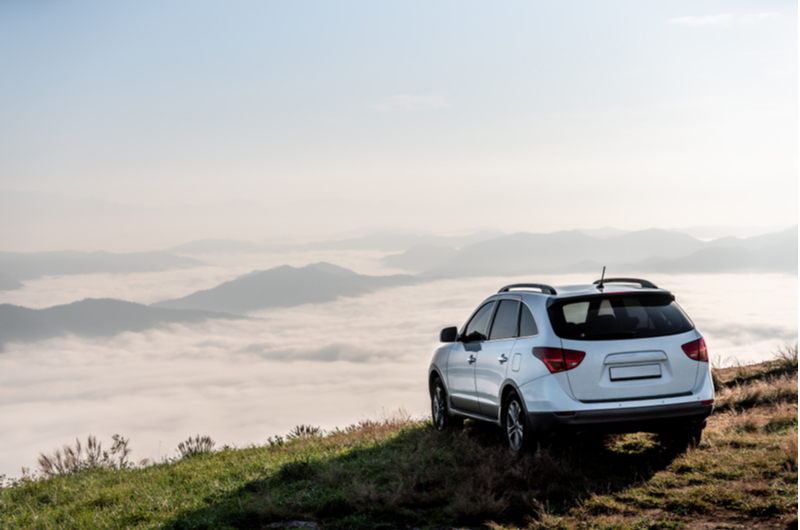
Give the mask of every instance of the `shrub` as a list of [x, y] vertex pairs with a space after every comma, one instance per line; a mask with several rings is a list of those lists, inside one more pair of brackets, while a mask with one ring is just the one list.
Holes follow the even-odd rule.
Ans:
[[104, 468], [119, 469], [127, 468], [131, 465], [127, 458], [131, 451], [128, 447], [129, 440], [115, 433], [112, 437], [113, 443], [109, 451], [103, 451], [101, 442], [98, 442], [95, 436], [89, 434], [85, 447], [77, 438], [74, 447], [66, 444], [61, 448], [57, 449], [50, 455], [41, 453], [38, 459], [39, 469], [46, 476], [64, 475], [90, 469]]
[[322, 436], [323, 432], [321, 428], [303, 424], [295, 426], [286, 436], [286, 439], [290, 441], [293, 440], [303, 440], [319, 436]]
[[774, 357], [782, 368], [788, 371], [797, 371], [798, 367], [798, 342], [793, 347], [789, 346], [782, 346], [774, 353]]
[[216, 442], [208, 436], [200, 436], [198, 433], [194, 438], [190, 437], [183, 442], [179, 443], [176, 450], [180, 453], [180, 458], [185, 458], [212, 452]]

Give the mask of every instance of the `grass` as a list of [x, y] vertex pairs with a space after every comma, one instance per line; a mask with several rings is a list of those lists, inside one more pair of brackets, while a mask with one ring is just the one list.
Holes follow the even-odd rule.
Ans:
[[23, 478], [12, 487], [0, 488], [0, 529], [45, 529], [156, 528], [179, 529], [253, 529], [287, 527], [290, 522], [305, 521], [326, 528], [430, 528], [479, 527], [499, 529], [573, 529], [622, 530], [720, 528], [786, 528], [797, 523], [797, 360], [793, 363], [781, 359], [760, 365], [717, 370], [719, 406], [710, 419], [700, 446], [686, 450], [664, 445], [652, 434], [574, 437], [518, 458], [503, 447], [497, 429], [469, 422], [463, 431], [440, 434], [427, 421], [413, 421], [401, 414], [378, 421], [367, 421], [325, 435], [311, 426], [299, 426], [287, 436], [260, 447], [197, 451], [178, 461], [128, 468], [96, 467], [52, 476]]

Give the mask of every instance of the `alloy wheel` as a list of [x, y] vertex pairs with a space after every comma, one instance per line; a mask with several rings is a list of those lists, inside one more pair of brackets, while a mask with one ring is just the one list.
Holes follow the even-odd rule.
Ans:
[[433, 420], [434, 424], [439, 431], [445, 428], [445, 421], [446, 407], [444, 401], [443, 389], [440, 384], [435, 387], [432, 406]]
[[506, 421], [507, 439], [512, 450], [516, 451], [520, 451], [523, 445], [524, 439], [524, 428], [521, 417], [522, 411], [520, 404], [513, 398], [509, 403], [507, 408]]

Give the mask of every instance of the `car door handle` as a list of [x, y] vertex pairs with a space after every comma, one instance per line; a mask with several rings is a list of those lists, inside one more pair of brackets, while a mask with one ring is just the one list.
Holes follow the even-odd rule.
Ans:
[[501, 355], [498, 359], [498, 360], [501, 364], [507, 362], [508, 360], [508, 359], [505, 354], [501, 354]]
[[476, 362], [477, 359], [472, 355], [470, 355], [469, 359], [468, 357], [468, 362], [471, 364], [475, 362]]

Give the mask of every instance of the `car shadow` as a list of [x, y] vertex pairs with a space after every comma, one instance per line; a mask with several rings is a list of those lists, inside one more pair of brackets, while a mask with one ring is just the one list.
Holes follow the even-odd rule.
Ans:
[[554, 439], [521, 456], [507, 450], [498, 427], [468, 421], [462, 431], [436, 432], [429, 424], [412, 426], [384, 440], [364, 440], [349, 445], [346, 436], [298, 441], [283, 447], [263, 447], [266, 462], [270, 451], [295, 454], [276, 467], [266, 467], [262, 473], [226, 494], [209, 496], [203, 506], [180, 511], [164, 527], [173, 529], [266, 528], [305, 521], [306, 527], [352, 528], [449, 527], [455, 525], [480, 525], [488, 521], [522, 524], [544, 510], [561, 515], [596, 494], [609, 494], [640, 484], [668, 466], [681, 453], [681, 448], [664, 446], [646, 435], [624, 436], [581, 435]]

